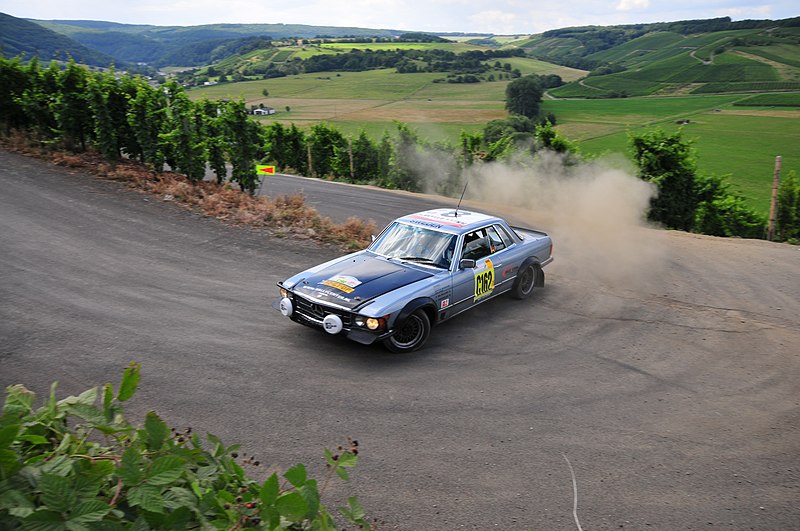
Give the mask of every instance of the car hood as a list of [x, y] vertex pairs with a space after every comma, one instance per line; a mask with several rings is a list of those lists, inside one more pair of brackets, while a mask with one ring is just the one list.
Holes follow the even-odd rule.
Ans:
[[402, 264], [366, 254], [353, 256], [335, 263], [303, 278], [292, 289], [299, 294], [309, 296], [321, 301], [326, 301], [352, 310], [370, 300], [393, 290], [432, 276], [432, 274]]

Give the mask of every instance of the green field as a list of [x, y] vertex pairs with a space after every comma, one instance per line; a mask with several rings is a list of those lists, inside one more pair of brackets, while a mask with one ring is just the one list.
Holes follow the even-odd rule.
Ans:
[[[746, 103], [754, 94], [727, 94], [585, 100], [581, 99], [544, 100], [542, 110], [556, 114], [559, 132], [578, 143], [585, 154], [628, 153], [628, 133], [659, 127], [669, 131], [682, 127], [684, 137], [695, 142], [700, 170], [730, 177], [731, 181], [755, 209], [767, 214], [775, 154], [783, 156], [783, 172], [800, 171], [800, 109], [778, 104], [797, 101], [798, 93], [765, 100], [772, 107], [734, 106], [736, 102]], [[350, 136], [363, 130], [376, 141], [386, 132], [396, 132], [396, 121], [408, 124], [424, 138], [433, 141], [446, 140], [455, 143], [462, 131], [480, 131], [489, 120], [507, 116], [504, 106], [506, 81], [465, 84], [433, 83], [444, 76], [439, 73], [397, 74], [393, 69], [362, 72], [320, 73], [199, 88], [188, 92], [192, 98], [244, 98], [249, 105], [260, 103], [278, 109], [278, 114], [260, 119], [264, 124], [276, 121], [305, 128], [320, 122], [329, 123]], [[676, 125], [678, 120], [690, 120], [689, 125]], [[268, 98], [261, 95], [264, 88], [269, 90]]]
[[[559, 117], [559, 128], [565, 135], [578, 141], [581, 149], [585, 154], [628, 153], [628, 135], [658, 127], [670, 132], [681, 128], [685, 139], [692, 141], [696, 151], [699, 169], [707, 174], [729, 175], [731, 183], [747, 200], [749, 205], [764, 213], [768, 213], [775, 156], [782, 155], [783, 172], [794, 171], [800, 174], [800, 110], [784, 107], [738, 107], [733, 104], [750, 96], [692, 96], [667, 98], [636, 98], [616, 100], [562, 100], [545, 102], [545, 109]], [[676, 124], [681, 120], [689, 120], [688, 124]]]

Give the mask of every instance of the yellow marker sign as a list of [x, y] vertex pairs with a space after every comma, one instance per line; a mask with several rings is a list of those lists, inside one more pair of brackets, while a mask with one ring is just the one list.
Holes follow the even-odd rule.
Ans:
[[275, 174], [275, 166], [271, 165], [257, 165], [256, 168], [257, 174]]
[[491, 294], [494, 288], [494, 268], [490, 259], [486, 259], [484, 263], [483, 267], [477, 270], [474, 277], [475, 284], [474, 299], [475, 300]]

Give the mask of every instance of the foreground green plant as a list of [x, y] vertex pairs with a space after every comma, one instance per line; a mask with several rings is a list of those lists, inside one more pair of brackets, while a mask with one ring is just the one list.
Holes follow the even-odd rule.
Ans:
[[[206, 442], [189, 430], [178, 434], [153, 412], [147, 413], [143, 427], [134, 427], [124, 418], [122, 403], [130, 399], [139, 387], [140, 367], [134, 363], [126, 369], [116, 394], [110, 383], [58, 401], [55, 396], [56, 384], [52, 385], [49, 399], [39, 409], [34, 408], [35, 394], [21, 385], [8, 386], [0, 420], [0, 525], [4, 529], [58, 530], [155, 529], [336, 529], [334, 518], [321, 502], [321, 495], [333, 475], [348, 480], [347, 469], [357, 465], [357, 442], [353, 441], [336, 453], [325, 450], [328, 472], [321, 490], [315, 480], [308, 477], [304, 464], [294, 465], [280, 477], [275, 473], [261, 483], [248, 477], [237, 461], [239, 445], [225, 446], [220, 439], [208, 433]], [[351, 496], [348, 507], [339, 509], [346, 521], [363, 529], [372, 529], [357, 499]]]

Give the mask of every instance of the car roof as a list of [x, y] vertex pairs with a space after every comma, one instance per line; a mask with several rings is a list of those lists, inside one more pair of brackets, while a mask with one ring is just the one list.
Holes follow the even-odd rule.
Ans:
[[398, 219], [398, 221], [416, 225], [423, 226], [457, 234], [467, 233], [475, 229], [500, 220], [500, 218], [476, 212], [459, 209], [447, 208], [424, 211], [407, 215]]

